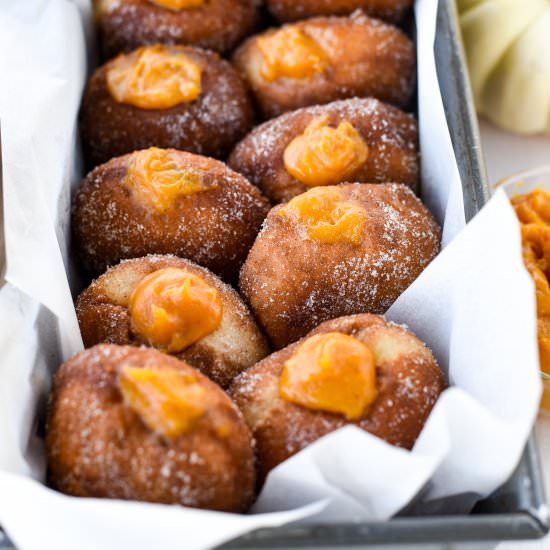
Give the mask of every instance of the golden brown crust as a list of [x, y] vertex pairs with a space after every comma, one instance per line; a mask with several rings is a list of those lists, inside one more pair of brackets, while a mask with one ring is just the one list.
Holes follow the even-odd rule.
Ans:
[[185, 165], [203, 170], [207, 190], [176, 198], [170, 208], [161, 212], [145, 205], [134, 197], [130, 188], [124, 181], [132, 155], [115, 158], [96, 168], [85, 177], [74, 199], [72, 214], [73, 239], [82, 267], [93, 275], [98, 275], [122, 259], [155, 254], [173, 254], [193, 260], [229, 281], [234, 280], [269, 209], [269, 203], [256, 188], [243, 177], [216, 160], [180, 151], [174, 151]]
[[348, 243], [319, 243], [304, 237], [296, 222], [278, 214], [283, 205], [275, 206], [270, 212], [240, 273], [240, 289], [262, 327], [277, 349], [297, 340], [325, 320], [355, 313], [384, 313], [395, 300], [418, 276], [439, 251], [440, 241], [440, 229], [430, 213], [409, 188], [401, 184], [358, 184], [349, 183], [336, 186], [347, 198], [363, 206], [367, 215], [367, 221], [362, 233], [362, 241], [358, 246]]
[[324, 435], [349, 424], [354, 424], [394, 445], [408, 449], [412, 447], [439, 395], [445, 387], [443, 376], [430, 350], [415, 336], [403, 327], [385, 321], [381, 316], [361, 314], [331, 320], [323, 323], [305, 337], [330, 332], [339, 332], [353, 336], [369, 347], [374, 353], [378, 394], [376, 399], [358, 421], [347, 421], [343, 415], [308, 409], [282, 399], [279, 394], [279, 379], [285, 362], [290, 358], [305, 339], [299, 341], [271, 355], [237, 377], [230, 388], [230, 394], [243, 413], [256, 441], [257, 461], [260, 479], [264, 479], [268, 472], [277, 465]]
[[223, 53], [230, 51], [246, 36], [254, 30], [258, 19], [256, 4], [253, 0], [209, 0], [196, 7], [175, 11], [155, 4], [147, 0], [94, 0], [95, 9], [103, 58], [108, 59], [121, 52], [128, 52], [140, 46], [156, 43], [193, 45]]
[[257, 103], [265, 118], [271, 118], [287, 111], [310, 105], [321, 104], [340, 99], [371, 96], [400, 107], [406, 107], [412, 98], [415, 82], [415, 48], [410, 39], [397, 28], [366, 16], [361, 12], [356, 12], [348, 17], [318, 17], [283, 26], [287, 28], [291, 25], [301, 30], [320, 45], [328, 55], [328, 67], [308, 78], [291, 78], [283, 77], [268, 81], [254, 77], [260, 54], [257, 43], [259, 37], [272, 35], [277, 30], [271, 29], [248, 39], [234, 53], [233, 62], [251, 87]]
[[112, 62], [104, 64], [94, 72], [86, 87], [80, 113], [80, 129], [85, 158], [89, 166], [93, 167], [114, 157], [151, 146], [184, 150], [224, 159], [237, 141], [243, 137], [253, 124], [253, 110], [243, 82], [231, 65], [214, 53], [194, 47], [172, 46], [172, 50], [182, 52], [202, 67], [201, 92], [197, 100], [181, 103], [168, 109], [142, 109], [129, 104], [117, 102], [109, 93], [106, 83], [106, 74]]
[[414, 0], [288, 0], [267, 0], [266, 4], [271, 14], [278, 20], [283, 22], [309, 18], [314, 16], [347, 15], [359, 8], [369, 16], [393, 23], [401, 21], [413, 4]]
[[335, 127], [344, 120], [349, 121], [361, 135], [369, 149], [369, 155], [365, 164], [354, 176], [354, 181], [371, 183], [392, 181], [409, 185], [415, 191], [417, 186], [419, 175], [418, 144], [418, 126], [413, 116], [372, 98], [355, 98], [334, 102], [325, 105], [308, 107], [284, 114], [257, 127], [236, 146], [228, 161], [229, 166], [246, 177], [257, 186], [274, 202], [287, 201], [310, 188], [294, 177], [286, 170], [283, 159], [284, 150], [295, 137], [303, 133], [310, 122], [318, 117], [328, 115], [328, 125]]
[[[254, 498], [254, 465], [252, 439], [239, 411], [219, 387], [185, 363], [155, 350], [126, 346], [100, 345], [78, 354], [65, 363], [56, 374], [49, 405], [46, 440], [50, 481], [61, 491], [72, 495], [139, 500], [235, 512], [246, 510]], [[118, 373], [125, 364], [137, 367], [170, 368], [194, 373], [199, 383], [212, 397], [213, 404], [190, 431], [168, 441], [147, 428], [136, 413], [124, 404], [117, 386]], [[226, 432], [223, 436], [218, 429], [222, 423]]]
[[77, 301], [76, 310], [85, 347], [90, 347], [100, 343], [127, 344], [138, 346], [147, 344], [141, 337], [132, 331], [130, 314], [128, 310], [128, 299], [135, 286], [146, 276], [158, 270], [170, 267], [183, 269], [202, 278], [207, 283], [217, 289], [223, 306], [223, 314], [220, 326], [216, 330], [175, 355], [203, 373], [225, 388], [235, 376], [261, 359], [269, 353], [267, 342], [259, 330], [252, 315], [236, 291], [209, 271], [189, 261], [173, 256], [152, 256], [123, 261], [103, 274], [81, 293]]

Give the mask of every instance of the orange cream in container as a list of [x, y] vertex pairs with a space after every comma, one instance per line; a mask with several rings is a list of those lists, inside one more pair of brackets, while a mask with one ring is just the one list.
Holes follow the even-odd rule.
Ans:
[[511, 202], [521, 226], [523, 259], [526, 267], [534, 281], [536, 294], [538, 342], [540, 367], [544, 385], [541, 407], [550, 411], [550, 266], [550, 191], [539, 187], [527, 193], [512, 195]]

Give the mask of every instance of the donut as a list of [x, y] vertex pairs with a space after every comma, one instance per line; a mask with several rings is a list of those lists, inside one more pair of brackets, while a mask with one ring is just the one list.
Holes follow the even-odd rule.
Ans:
[[355, 425], [395, 446], [411, 449], [440, 394], [445, 388], [444, 378], [430, 349], [406, 328], [387, 322], [379, 315], [359, 314], [330, 320], [323, 323], [300, 340], [269, 356], [237, 377], [230, 388], [230, 395], [241, 410], [256, 442], [258, 475], [261, 480], [277, 465], [325, 435], [347, 425]]
[[399, 107], [408, 107], [415, 89], [415, 49], [411, 40], [400, 30], [395, 27], [369, 17], [358, 11], [347, 17], [318, 17], [268, 30], [245, 41], [236, 51], [233, 57], [234, 64], [250, 86], [259, 109], [265, 118], [272, 118], [284, 112], [311, 105], [322, 104], [339, 99], [372, 96]]
[[221, 388], [184, 362], [153, 349], [103, 344], [96, 346], [74, 356], [61, 366], [55, 376], [49, 403], [46, 428], [46, 443], [50, 483], [61, 492], [76, 496], [144, 501], [232, 512], [244, 512], [253, 501], [255, 488], [254, 454], [251, 435], [240, 412]]
[[359, 8], [369, 16], [393, 23], [399, 23], [409, 11], [415, 0], [301, 0], [297, 1], [285, 0], [267, 0], [266, 5], [271, 15], [281, 22], [294, 21], [316, 16], [349, 15]]
[[73, 244], [84, 272], [97, 276], [122, 259], [140, 257], [149, 254], [172, 254], [189, 259], [207, 268], [228, 281], [234, 281], [243, 262], [269, 209], [269, 203], [259, 190], [244, 178], [217, 160], [172, 149], [151, 148], [115, 158], [96, 168], [86, 176], [73, 200], [72, 219]]
[[235, 148], [229, 158], [228, 163], [231, 168], [241, 173], [262, 190], [272, 202], [285, 202], [317, 185], [333, 185], [346, 181], [374, 183], [391, 181], [406, 184], [416, 191], [419, 178], [418, 127], [414, 117], [373, 98], [354, 98], [333, 102], [325, 105], [308, 107], [287, 113], [264, 123], [247, 135]]
[[357, 313], [384, 313], [403, 291], [413, 282], [440, 250], [440, 228], [430, 213], [409, 188], [402, 184], [372, 184], [347, 183], [336, 186], [316, 187], [271, 210], [242, 268], [240, 275], [240, 290], [276, 350], [297, 340], [325, 320]]
[[92, 167], [105, 162], [114, 157], [151, 146], [179, 149], [224, 159], [236, 143], [246, 134], [253, 124], [253, 110], [244, 83], [229, 63], [219, 57], [216, 53], [189, 46], [166, 46], [157, 44], [140, 48], [128, 54], [122, 54], [98, 68], [87, 83], [80, 112], [80, 129], [84, 154], [87, 164]]
[[222, 53], [232, 50], [242, 39], [253, 31], [258, 19], [256, 2], [251, 0], [93, 0], [102, 54], [105, 59], [111, 58], [122, 52], [128, 52], [141, 46], [157, 43], [191, 45], [209, 49]]
[[235, 376], [267, 355], [269, 351], [266, 340], [259, 330], [252, 315], [236, 291], [209, 271], [187, 260], [171, 256], [151, 256], [124, 261], [104, 273], [80, 294], [77, 300], [76, 309], [84, 345], [90, 347], [100, 343], [109, 343], [123, 345], [147, 345], [176, 356], [191, 365], [225, 388]]

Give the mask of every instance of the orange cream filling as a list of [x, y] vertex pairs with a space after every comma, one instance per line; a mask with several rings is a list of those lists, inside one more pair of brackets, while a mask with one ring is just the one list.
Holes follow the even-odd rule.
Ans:
[[204, 0], [148, 0], [152, 3], [161, 7], [167, 8], [171, 10], [176, 11], [198, 7], [204, 4]]
[[288, 26], [266, 36], [260, 36], [257, 40], [257, 45], [261, 54], [262, 62], [259, 75], [265, 80], [272, 81], [282, 77], [301, 79], [309, 77], [325, 70], [327, 63], [327, 57], [322, 47], [302, 30], [294, 26]]
[[161, 212], [170, 208], [178, 197], [193, 194], [204, 190], [210, 187], [205, 184], [202, 171], [196, 168], [190, 168], [183, 163], [181, 157], [176, 151], [159, 149], [154, 147], [134, 153], [128, 167], [125, 183], [135, 194], [138, 199], [146, 204], [152, 205], [157, 211]]
[[542, 189], [536, 189], [528, 194], [512, 197], [512, 203], [521, 224], [523, 259], [527, 269], [533, 278], [536, 290], [537, 310], [538, 338], [540, 367], [543, 372], [550, 374], [550, 287], [549, 283], [550, 273], [550, 193]]
[[222, 303], [217, 290], [198, 276], [179, 268], [164, 268], [152, 273], [141, 280], [130, 294], [128, 308], [130, 313], [132, 330], [143, 338], [151, 345], [169, 353], [177, 353], [216, 330], [221, 322], [223, 311]]
[[353, 176], [364, 164], [368, 157], [369, 149], [359, 132], [347, 121], [343, 121], [335, 128], [328, 126], [328, 115], [314, 119], [310, 122], [303, 133], [292, 140], [285, 150], [283, 157], [286, 170], [294, 177], [309, 186], [332, 185], [345, 181]]
[[314, 335], [305, 341], [285, 364], [279, 383], [279, 391], [282, 398], [307, 408], [342, 414], [349, 420], [356, 420], [361, 418], [368, 406], [375, 400], [377, 395], [375, 362], [373, 355], [369, 348], [354, 337], [336, 332]]
[[130, 54], [117, 56], [110, 64], [106, 76], [107, 88], [112, 97], [118, 102], [132, 105], [144, 109], [168, 109], [181, 103], [193, 101], [200, 95], [202, 70], [199, 64], [194, 61], [186, 54], [173, 47], [160, 45], [154, 45], [140, 48]]
[[363, 207], [351, 200], [346, 200], [341, 190], [335, 187], [316, 187], [294, 198], [279, 210], [279, 215], [295, 220], [307, 233], [308, 238], [323, 243], [332, 243], [347, 242], [356, 246], [361, 242], [363, 231], [367, 221], [367, 214]]
[[173, 438], [188, 432], [194, 425], [206, 412], [206, 390], [199, 385], [194, 375], [187, 373], [183, 373], [173, 369], [155, 369], [126, 366], [121, 370], [118, 380], [118, 386], [123, 397], [124, 403], [138, 415], [149, 429], [168, 438]]

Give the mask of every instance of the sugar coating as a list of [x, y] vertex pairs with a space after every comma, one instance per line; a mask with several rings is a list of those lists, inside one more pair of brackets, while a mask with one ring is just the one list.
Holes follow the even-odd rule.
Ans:
[[400, 21], [405, 13], [413, 4], [413, 0], [301, 0], [297, 2], [294, 0], [267, 0], [266, 4], [271, 13], [280, 21], [286, 21], [302, 19], [314, 16], [330, 14], [339, 14], [344, 15], [352, 12], [356, 9], [362, 9], [368, 16], [375, 17], [390, 22], [396, 22]]
[[436, 400], [445, 386], [444, 379], [430, 350], [417, 338], [403, 327], [384, 321], [382, 317], [365, 314], [359, 314], [326, 321], [307, 336], [335, 331], [353, 336], [370, 348], [375, 359], [377, 396], [358, 421], [347, 421], [343, 415], [305, 408], [283, 399], [279, 392], [279, 381], [285, 362], [294, 355], [304, 339], [273, 354], [236, 378], [229, 393], [241, 409], [256, 439], [261, 475], [265, 475], [269, 469], [302, 449], [324, 435], [349, 424], [356, 425], [396, 446], [411, 448]]
[[131, 105], [116, 102], [111, 96], [106, 86], [106, 74], [110, 66], [109, 62], [97, 69], [89, 80], [84, 96], [80, 116], [80, 125], [84, 151], [89, 164], [96, 165], [106, 161], [113, 157], [151, 146], [170, 147], [221, 158], [225, 156], [239, 139], [249, 130], [252, 124], [253, 112], [244, 86], [239, 76], [229, 63], [212, 52], [191, 47], [169, 46], [171, 50], [185, 54], [192, 61], [201, 67], [201, 93], [195, 101], [181, 103], [168, 109], [140, 109]]
[[340, 243], [322, 243], [309, 239], [299, 223], [279, 215], [280, 206], [271, 210], [241, 271], [240, 288], [260, 323], [276, 347], [281, 347], [299, 338], [323, 321], [343, 315], [365, 312], [384, 313], [398, 296], [412, 283], [439, 251], [440, 228], [426, 208], [408, 187], [400, 184], [341, 184], [338, 188], [342, 190], [348, 200], [354, 200], [366, 209], [367, 219], [361, 244], [357, 246]]
[[252, 183], [257, 185], [273, 200], [287, 200], [292, 196], [306, 190], [306, 186], [291, 176], [284, 166], [283, 157], [286, 147], [296, 136], [301, 134], [312, 120], [328, 115], [330, 125], [335, 126], [344, 120], [350, 122], [359, 132], [369, 148], [369, 152], [365, 167], [354, 176], [354, 181], [363, 181], [369, 183], [394, 181], [415, 187], [419, 176], [418, 155], [418, 127], [414, 117], [401, 111], [374, 98], [353, 98], [333, 102], [328, 104], [308, 107], [287, 113], [264, 123], [257, 127], [236, 146], [229, 160], [229, 166], [245, 175]]
[[[158, 352], [143, 349], [104, 345], [93, 348], [75, 356], [61, 368], [56, 377], [50, 407], [47, 438], [49, 465], [55, 485], [63, 491], [78, 495], [144, 500], [239, 511], [250, 502], [253, 490], [252, 443], [238, 410], [219, 388], [185, 364]], [[211, 405], [199, 423], [188, 432], [174, 439], [166, 439], [149, 430], [130, 408], [122, 403], [117, 387], [117, 376], [125, 364], [147, 368], [174, 368], [193, 373], [211, 396]], [[216, 432], [221, 424], [227, 429], [231, 444]], [[228, 490], [234, 494], [226, 502]]]
[[99, 24], [103, 53], [108, 58], [122, 51], [129, 51], [141, 45], [156, 43], [195, 45], [221, 52], [231, 49], [247, 34], [251, 31], [257, 17], [257, 6], [253, 0], [210, 0], [195, 8], [175, 11], [153, 4], [147, 0], [115, 0], [104, 2], [100, 11]]
[[157, 270], [167, 268], [183, 269], [199, 277], [217, 289], [223, 306], [222, 321], [215, 331], [203, 337], [175, 355], [192, 366], [198, 369], [223, 387], [227, 386], [233, 377], [267, 355], [269, 348], [252, 315], [236, 291], [207, 270], [187, 260], [171, 255], [147, 255], [149, 256], [124, 261], [110, 269], [84, 290], [78, 298], [76, 308], [84, 343], [87, 347], [100, 343], [109, 343], [139, 345], [148, 343], [134, 331], [128, 306], [128, 299], [135, 286], [145, 277]]
[[233, 58], [235, 64], [247, 79], [254, 92], [264, 116], [271, 117], [296, 108], [357, 96], [373, 96], [398, 106], [407, 106], [414, 92], [415, 66], [415, 54], [413, 42], [397, 28], [366, 16], [360, 9], [347, 17], [318, 17], [288, 24], [300, 30], [318, 43], [325, 53], [327, 64], [323, 70], [303, 78], [279, 77], [272, 81], [262, 80], [258, 73], [258, 67], [263, 62], [257, 42], [258, 38], [277, 31], [270, 30], [249, 39], [237, 49]]
[[206, 190], [194, 194], [178, 197], [171, 208], [164, 212], [156, 212], [153, 207], [144, 206], [132, 197], [132, 192], [124, 180], [131, 155], [120, 157], [93, 170], [84, 180], [75, 198], [73, 208], [73, 229], [76, 245], [85, 266], [91, 271], [97, 273], [124, 258], [141, 256], [149, 253], [172, 254], [188, 258], [220, 275], [231, 278], [243, 261], [268, 210], [268, 201], [244, 177], [230, 170], [220, 162], [183, 152], [178, 153], [190, 166], [204, 165]]

